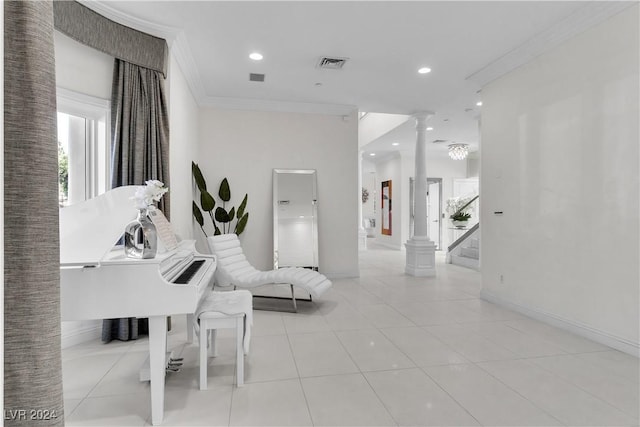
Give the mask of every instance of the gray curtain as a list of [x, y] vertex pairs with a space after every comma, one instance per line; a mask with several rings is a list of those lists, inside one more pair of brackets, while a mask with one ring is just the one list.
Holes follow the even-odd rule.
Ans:
[[4, 412], [4, 425], [29, 426], [64, 425], [61, 348], [58, 206], [58, 184], [55, 64], [53, 38], [53, 3], [44, 1], [30, 2], [5, 1], [4, 6]]
[[[160, 180], [169, 188], [169, 128], [163, 76], [160, 72], [135, 65], [116, 58], [114, 68], [111, 107], [112, 153], [112, 188], [125, 185], [142, 185], [147, 180]], [[108, 319], [103, 322], [102, 340], [107, 342], [113, 339], [125, 340], [137, 338], [138, 334], [146, 332], [146, 324], [131, 319]], [[159, 207], [169, 218], [169, 194], [167, 193], [159, 203]]]

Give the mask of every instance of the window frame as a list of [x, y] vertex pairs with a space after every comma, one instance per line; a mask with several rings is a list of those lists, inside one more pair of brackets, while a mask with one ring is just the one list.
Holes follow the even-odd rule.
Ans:
[[[56, 92], [57, 104], [57, 112], [86, 118], [85, 133], [85, 201], [102, 193], [99, 180], [104, 179], [104, 191], [108, 191], [111, 187], [110, 177], [111, 165], [111, 156], [110, 149], [111, 143], [110, 120], [110, 100], [104, 99], [58, 87]], [[99, 148], [100, 122], [104, 122], [104, 148]], [[100, 158], [101, 154], [105, 158], [104, 170], [100, 174]]]

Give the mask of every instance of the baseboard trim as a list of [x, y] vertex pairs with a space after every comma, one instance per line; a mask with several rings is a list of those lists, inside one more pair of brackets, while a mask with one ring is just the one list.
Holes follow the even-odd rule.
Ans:
[[357, 271], [345, 272], [321, 273], [324, 274], [327, 278], [332, 279], [343, 279], [356, 278], [360, 276], [360, 273], [358, 269]]
[[480, 294], [481, 299], [491, 302], [519, 313], [583, 337], [612, 348], [640, 358], [640, 343], [619, 337], [597, 329], [577, 321], [570, 320], [554, 314], [538, 309], [511, 302], [495, 295], [490, 292], [483, 289]]
[[404, 246], [401, 244], [397, 245], [397, 244], [390, 243], [383, 240], [377, 239], [376, 238], [375, 243], [390, 249], [397, 250], [401, 251], [400, 250], [404, 249]]
[[80, 328], [75, 329], [71, 331], [64, 333], [61, 338], [61, 345], [62, 349], [90, 341], [98, 339], [101, 337], [102, 329], [102, 322], [100, 322], [95, 325], [91, 326], [87, 326]]

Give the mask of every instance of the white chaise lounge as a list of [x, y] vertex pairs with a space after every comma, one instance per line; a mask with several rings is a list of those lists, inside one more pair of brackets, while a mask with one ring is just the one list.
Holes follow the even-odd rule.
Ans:
[[268, 284], [290, 284], [294, 312], [297, 311], [296, 300], [294, 296], [294, 286], [302, 289], [313, 298], [319, 297], [333, 284], [323, 275], [314, 270], [301, 268], [282, 268], [277, 270], [261, 271], [253, 267], [247, 260], [244, 254], [237, 234], [224, 234], [222, 235], [208, 237], [208, 244], [212, 252], [217, 258], [217, 268], [215, 274], [215, 280], [216, 286], [233, 286], [237, 288], [252, 288]]

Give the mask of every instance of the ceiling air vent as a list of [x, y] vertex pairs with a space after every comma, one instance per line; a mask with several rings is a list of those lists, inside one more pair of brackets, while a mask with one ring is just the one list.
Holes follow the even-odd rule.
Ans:
[[349, 58], [331, 57], [321, 57], [318, 62], [316, 66], [317, 68], [326, 69], [341, 69]]
[[447, 143], [448, 141], [449, 140], [437, 139], [435, 140], [433, 140], [432, 143], [436, 144]]
[[260, 82], [264, 82], [265, 78], [265, 74], [250, 73], [249, 78], [250, 81]]

